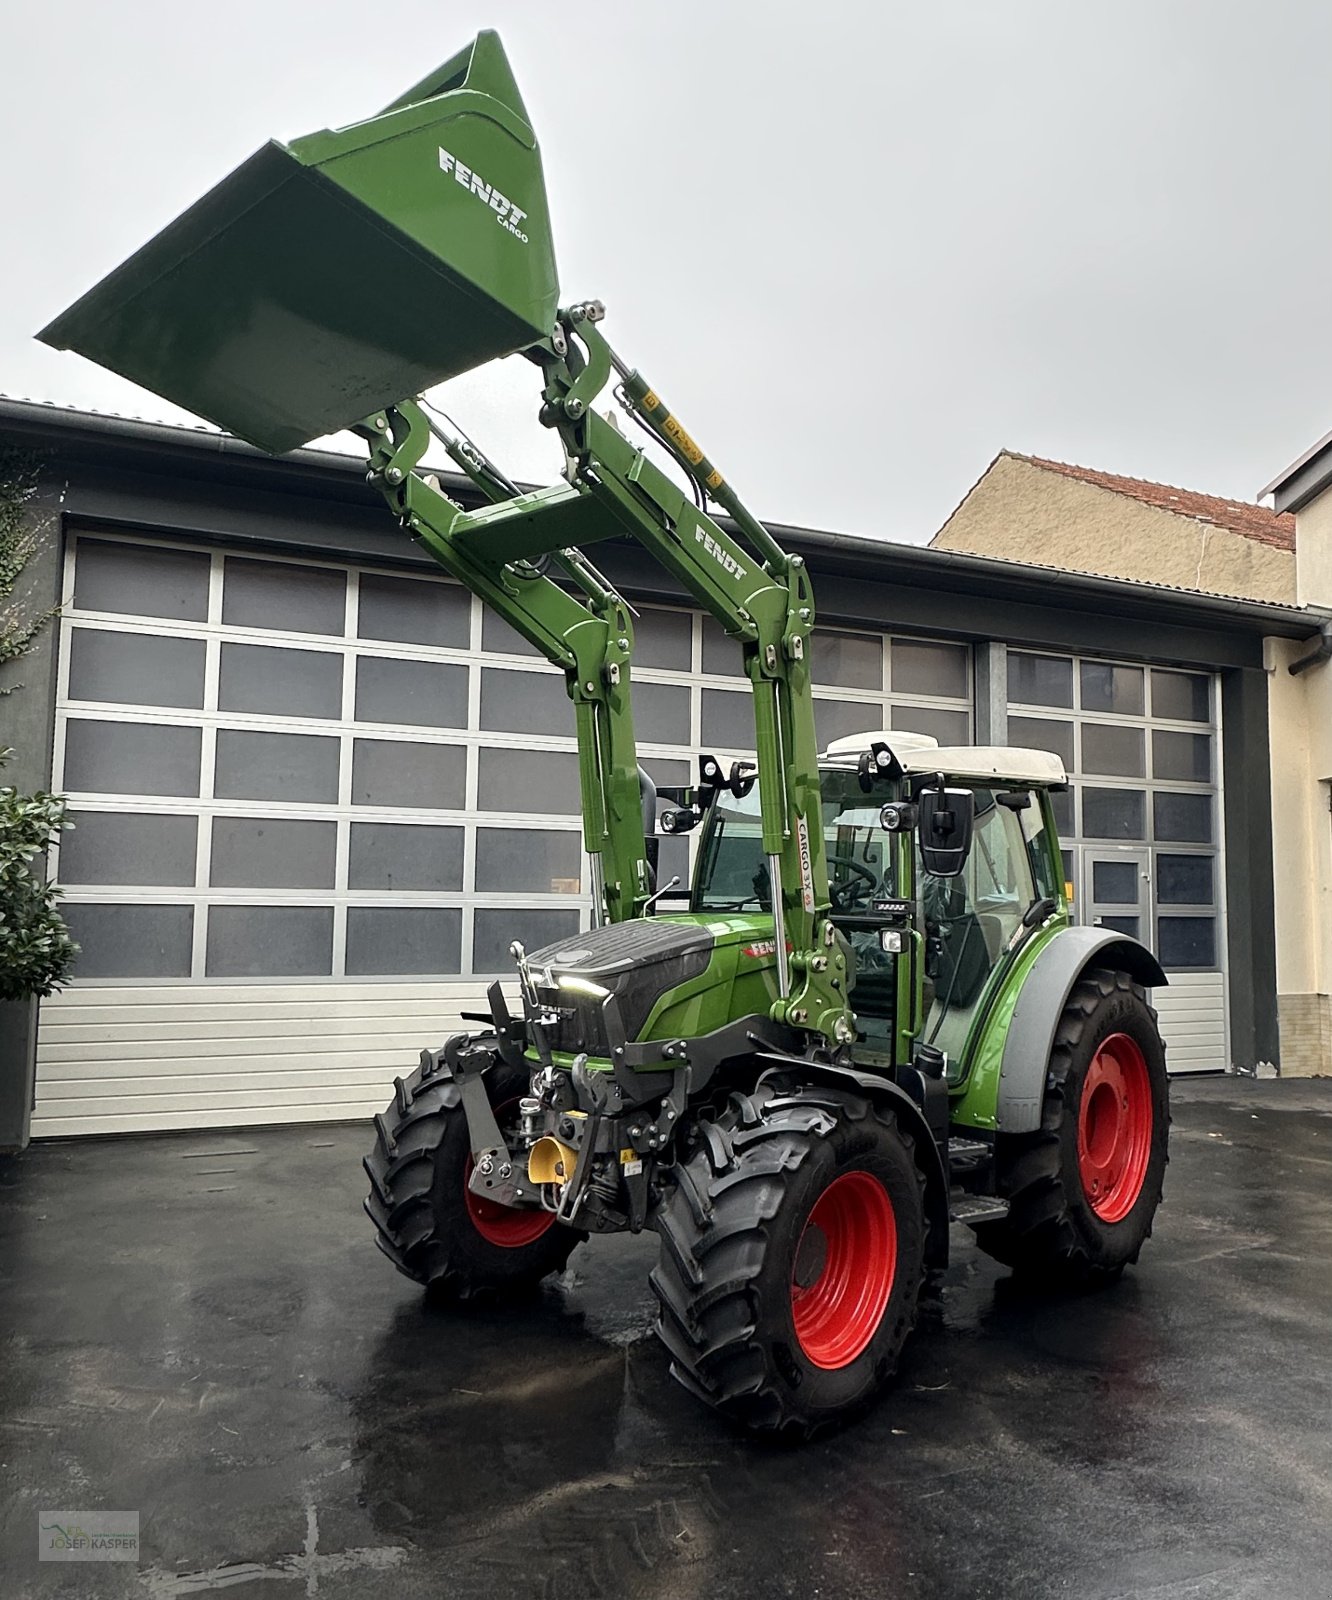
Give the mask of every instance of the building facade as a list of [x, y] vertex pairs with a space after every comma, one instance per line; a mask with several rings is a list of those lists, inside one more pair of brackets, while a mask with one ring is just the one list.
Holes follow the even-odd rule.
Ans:
[[[0, 442], [41, 455], [46, 519], [36, 578], [62, 610], [40, 653], [22, 664], [25, 689], [0, 706], [21, 784], [50, 784], [70, 797], [75, 825], [52, 862], [82, 954], [70, 987], [41, 1006], [36, 1042], [34, 1136], [354, 1118], [379, 1109], [394, 1075], [480, 1004], [514, 937], [539, 945], [585, 926], [591, 909], [580, 839], [573, 725], [561, 676], [409, 544], [347, 458], [304, 451], [275, 461], [218, 435], [0, 402]], [[821, 610], [813, 667], [820, 740], [878, 727], [928, 732], [944, 743], [1020, 743], [1057, 751], [1073, 778], [1060, 817], [1080, 916], [1135, 933], [1158, 950], [1172, 985], [1157, 994], [1173, 1071], [1207, 1071], [1278, 1059], [1265, 639], [1303, 639], [1311, 625], [1299, 610], [808, 530], [777, 528], [777, 537], [808, 560]], [[596, 557], [638, 608], [634, 701], [644, 760], [658, 782], [685, 782], [700, 750], [740, 757], [752, 747], [752, 713], [736, 647], [631, 546], [603, 545]], [[663, 841], [662, 877], [689, 878], [688, 839]], [[13, 1041], [3, 1070], [13, 1086], [23, 1052]]]

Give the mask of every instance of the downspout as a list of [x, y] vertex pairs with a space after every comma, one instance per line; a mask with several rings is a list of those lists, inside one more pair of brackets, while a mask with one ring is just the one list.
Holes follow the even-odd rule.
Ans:
[[1298, 675], [1311, 668], [1332, 658], [1332, 621], [1321, 624], [1318, 643], [1312, 651], [1289, 665], [1288, 672], [1293, 675]]

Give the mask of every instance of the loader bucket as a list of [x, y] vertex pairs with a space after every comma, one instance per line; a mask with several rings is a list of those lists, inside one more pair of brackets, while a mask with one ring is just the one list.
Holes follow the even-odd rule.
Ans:
[[42, 331], [44, 343], [78, 352], [266, 450], [284, 452], [347, 426], [369, 413], [547, 336], [554, 324], [558, 286], [539, 151], [503, 49], [496, 34], [483, 31], [474, 43], [377, 115], [347, 127], [266, 145]]

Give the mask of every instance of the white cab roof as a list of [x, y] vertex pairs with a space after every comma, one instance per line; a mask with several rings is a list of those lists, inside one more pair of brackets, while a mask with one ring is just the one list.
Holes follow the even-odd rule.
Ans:
[[1045, 784], [1063, 784], [1068, 778], [1061, 759], [1051, 752], [1019, 747], [940, 746], [932, 736], [895, 730], [874, 730], [833, 741], [820, 759], [828, 764], [853, 766], [875, 741], [888, 745], [907, 772], [920, 773], [940, 772], [961, 777]]

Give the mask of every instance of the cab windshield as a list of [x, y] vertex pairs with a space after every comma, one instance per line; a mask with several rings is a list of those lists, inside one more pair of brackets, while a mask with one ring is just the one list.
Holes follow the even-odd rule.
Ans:
[[[869, 909], [874, 900], [895, 894], [893, 838], [879, 826], [881, 799], [865, 795], [855, 773], [824, 770], [821, 774], [822, 816], [833, 912], [846, 914]], [[743, 800], [722, 792], [715, 801], [699, 871], [694, 906], [699, 911], [768, 911], [772, 905], [767, 864], [763, 854], [758, 790], [756, 785]]]

